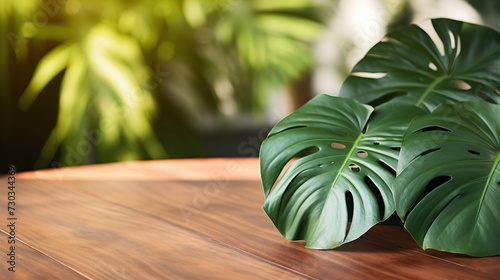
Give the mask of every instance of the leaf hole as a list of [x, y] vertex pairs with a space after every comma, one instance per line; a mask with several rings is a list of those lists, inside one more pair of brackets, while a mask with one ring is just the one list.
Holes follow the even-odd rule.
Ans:
[[459, 89], [463, 90], [467, 90], [471, 89], [471, 88], [470, 84], [467, 83], [463, 81], [458, 80], [460, 81], [454, 81], [452, 84], [453, 87]]
[[303, 128], [305, 128], [308, 126], [304, 125], [299, 125], [295, 126], [289, 127], [280, 131], [272, 133], [270, 131], [267, 137], [268, 138], [270, 138], [280, 133], [282, 133], [286, 131], [291, 130]]
[[379, 220], [382, 220], [384, 217], [385, 210], [385, 206], [383, 198], [381, 193], [379, 189], [369, 176], [365, 176], [364, 180], [365, 184], [369, 187], [371, 191], [374, 195], [377, 201], [379, 212]]
[[418, 156], [424, 156], [433, 152], [440, 150], [442, 148], [433, 148], [435, 149], [430, 149], [423, 152]]
[[420, 195], [415, 204], [415, 205], [419, 203], [422, 199], [438, 187], [451, 180], [451, 176], [450, 176], [444, 175], [446, 176], [439, 176], [432, 179], [427, 185], [425, 189]]
[[349, 167], [350, 170], [354, 172], [358, 172], [360, 171], [360, 167], [358, 165], [354, 164], [350, 164]]
[[438, 50], [441, 56], [444, 56], [445, 54], [444, 42], [443, 42], [430, 21], [425, 21], [427, 22], [423, 22], [418, 26], [421, 28], [426, 32]]
[[368, 153], [364, 151], [359, 151], [358, 150], [357, 155], [363, 158], [367, 157], [368, 155]]
[[352, 75], [355, 76], [365, 78], [375, 79], [379, 79], [384, 77], [387, 76], [387, 73], [379, 72], [375, 73], [367, 72], [353, 72]]
[[480, 155], [480, 152], [475, 151], [471, 150], [468, 150], [469, 153], [477, 155]]
[[371, 106], [375, 107], [379, 105], [383, 104], [392, 99], [400, 96], [404, 96], [408, 94], [408, 92], [406, 91], [396, 91], [384, 95], [374, 100], [369, 103]]
[[337, 130], [335, 131], [334, 132], [341, 135], [348, 135], [348, 133], [343, 131]]
[[344, 149], [347, 147], [343, 144], [337, 143], [332, 143], [331, 146], [332, 148], [337, 149]]
[[396, 177], [396, 170], [384, 162], [383, 161], [379, 161], [379, 164], [387, 171], [391, 173], [393, 177]]
[[444, 176], [438, 176], [432, 179], [427, 185], [425, 189], [421, 194], [419, 197], [419, 198], [415, 204], [419, 204], [417, 203], [431, 192], [441, 185], [449, 181], [453, 177], [446, 175], [442, 175]]
[[380, 145], [382, 143], [378, 142], [375, 142], [372, 144], [376, 145]]
[[290, 167], [294, 162], [298, 160], [298, 158], [303, 157], [314, 154], [315, 153], [319, 151], [319, 147], [309, 147], [300, 151], [293, 156], [286, 164], [281, 170], [280, 174], [279, 174], [270, 190], [271, 193], [274, 188], [279, 182]]
[[452, 179], [452, 177], [450, 176], [445, 175], [443, 176], [439, 176], [434, 178], [430, 181], [429, 182], [424, 190], [419, 196], [413, 205], [407, 213], [404, 219], [405, 221], [408, 216], [419, 203], [431, 192], [440, 186]]
[[455, 37], [452, 31], [450, 30], [448, 30], [448, 34], [450, 38], [450, 41], [451, 47], [453, 50], [456, 46]]
[[432, 62], [429, 62], [428, 66], [431, 70], [436, 71], [438, 70], [437, 66]]
[[425, 195], [429, 194], [432, 191], [441, 185], [449, 181], [453, 177], [446, 175], [442, 176], [439, 176], [434, 178], [427, 184], [425, 192]]
[[[353, 215], [353, 210], [354, 204], [353, 197], [350, 191], [346, 191], [345, 194], [346, 205], [347, 207], [348, 221], [352, 221]], [[345, 233], [347, 234], [347, 232]]]
[[401, 149], [401, 147], [390, 147], [391, 150], [400, 151]]
[[457, 36], [456, 46], [457, 52], [456, 50], [455, 60], [458, 57], [461, 51], [461, 37], [459, 36]]
[[319, 148], [317, 147], [310, 147], [302, 150], [293, 156], [296, 157], [303, 157], [314, 154], [315, 153], [319, 151]]
[[452, 130], [446, 128], [435, 126], [432, 126], [428, 127], [424, 128], [423, 127], [422, 132], [433, 131], [441, 131], [452, 132]]

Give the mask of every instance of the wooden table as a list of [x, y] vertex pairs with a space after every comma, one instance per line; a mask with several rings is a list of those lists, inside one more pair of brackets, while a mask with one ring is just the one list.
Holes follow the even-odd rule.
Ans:
[[7, 176], [0, 177], [3, 186], [0, 195], [4, 222], [2, 228], [0, 279], [500, 279], [500, 257], [476, 258], [430, 250], [422, 251], [401, 226], [377, 225], [361, 238], [334, 250], [315, 250], [304, 248], [304, 242], [291, 242], [284, 239], [275, 228], [262, 209], [263, 195], [259, 178], [258, 159], [205, 159], [201, 160], [171, 160], [119, 163], [21, 173], [16, 175], [16, 272], [7, 271], [7, 255], [9, 251], [7, 221]]

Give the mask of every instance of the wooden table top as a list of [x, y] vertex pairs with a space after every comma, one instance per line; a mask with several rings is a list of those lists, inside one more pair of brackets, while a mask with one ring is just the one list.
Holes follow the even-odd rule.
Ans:
[[[118, 163], [20, 173], [16, 174], [16, 272], [8, 271], [7, 256], [9, 252], [7, 221], [0, 227], [1, 279], [500, 279], [500, 257], [476, 258], [430, 250], [422, 251], [401, 226], [377, 225], [359, 239], [333, 250], [314, 250], [305, 248], [302, 241], [289, 242], [282, 237], [262, 209], [263, 193], [259, 178], [258, 159], [202, 159], [198, 160], [170, 160]], [[4, 222], [7, 220], [7, 176], [0, 179], [4, 186], [0, 194]]]

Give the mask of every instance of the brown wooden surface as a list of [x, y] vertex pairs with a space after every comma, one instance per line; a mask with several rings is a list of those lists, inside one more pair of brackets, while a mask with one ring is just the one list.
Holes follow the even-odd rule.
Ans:
[[[7, 271], [6, 256], [8, 248], [6, 226], [0, 227], [1, 234], [0, 247], [3, 258], [0, 279], [500, 279], [500, 257], [475, 258], [429, 250], [423, 252], [401, 226], [377, 225], [359, 239], [334, 250], [313, 250], [304, 248], [304, 242], [291, 242], [284, 239], [275, 228], [262, 209], [263, 195], [259, 179], [259, 167], [257, 159], [210, 159], [206, 160], [172, 160], [108, 164], [22, 173], [16, 174], [17, 234], [16, 252], [17, 260], [15, 273]], [[7, 193], [7, 178], [0, 177], [5, 187], [0, 194], [0, 204], [6, 211]], [[7, 211], [1, 217], [6, 221]]]

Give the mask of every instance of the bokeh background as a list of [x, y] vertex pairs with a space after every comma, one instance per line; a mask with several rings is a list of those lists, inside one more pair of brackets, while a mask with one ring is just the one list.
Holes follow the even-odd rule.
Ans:
[[19, 171], [120, 161], [177, 158], [223, 157], [256, 157], [261, 143], [275, 123], [319, 93], [336, 95], [352, 66], [387, 32], [404, 25], [434, 17], [446, 17], [487, 25], [500, 31], [500, 1], [470, 0], [241, 0], [2, 0], [0, 7], [0, 173], [6, 173], [8, 164], [15, 164]]

